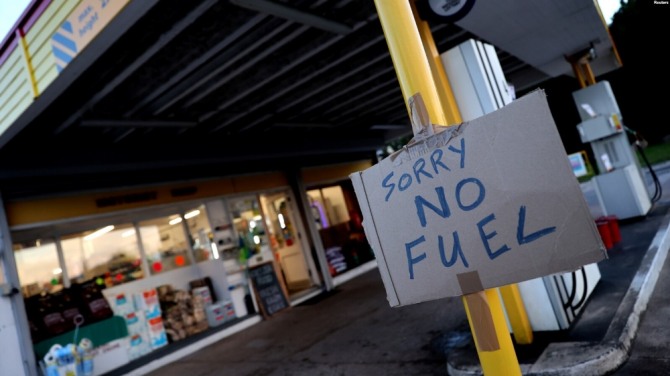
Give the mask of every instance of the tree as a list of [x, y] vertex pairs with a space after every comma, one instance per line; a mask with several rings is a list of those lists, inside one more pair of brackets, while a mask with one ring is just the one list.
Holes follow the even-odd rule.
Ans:
[[670, 62], [666, 57], [670, 33], [667, 25], [670, 20], [670, 5], [663, 1], [645, 0], [622, 0], [620, 10], [614, 15], [610, 30], [612, 37], [622, 59], [623, 67], [598, 79], [609, 80], [617, 97], [625, 125], [641, 133], [651, 143], [661, 143], [670, 133], [668, 125], [668, 101], [670, 97], [667, 84], [670, 80]]

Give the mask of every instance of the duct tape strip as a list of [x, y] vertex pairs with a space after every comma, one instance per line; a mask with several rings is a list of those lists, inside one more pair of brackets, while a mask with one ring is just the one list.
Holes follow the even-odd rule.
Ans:
[[496, 351], [500, 349], [500, 345], [497, 336], [493, 319], [487, 297], [477, 271], [462, 273], [457, 275], [458, 282], [465, 298], [470, 315], [472, 329], [477, 345], [479, 351]]

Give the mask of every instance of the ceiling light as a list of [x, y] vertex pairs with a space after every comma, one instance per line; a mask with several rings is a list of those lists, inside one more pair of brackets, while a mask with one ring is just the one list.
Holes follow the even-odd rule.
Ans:
[[177, 217], [169, 221], [170, 226], [171, 225], [174, 225], [182, 222], [182, 218], [181, 217]]
[[132, 236], [135, 234], [135, 229], [131, 229], [122, 233], [121, 236], [124, 238]]
[[217, 243], [212, 242], [211, 245], [211, 247], [214, 259], [219, 259], [220, 255], [219, 254], [218, 248], [216, 244]]
[[200, 214], [200, 211], [198, 210], [193, 210], [193, 211], [186, 213], [184, 216], [185, 219], [189, 219], [194, 217]]
[[91, 240], [101, 236], [113, 230], [115, 226], [111, 225], [110, 225], [99, 229], [83, 238], [85, 240]]

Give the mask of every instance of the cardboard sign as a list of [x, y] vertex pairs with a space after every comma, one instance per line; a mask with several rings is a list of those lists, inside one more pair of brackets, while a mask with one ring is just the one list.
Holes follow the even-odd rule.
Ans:
[[494, 112], [459, 126], [437, 128], [434, 134], [408, 145], [371, 168], [350, 175], [363, 213], [365, 231], [375, 253], [391, 307], [453, 296], [458, 296], [556, 273], [569, 271], [606, 258], [606, 252], [574, 175], [542, 91], [536, 91]]

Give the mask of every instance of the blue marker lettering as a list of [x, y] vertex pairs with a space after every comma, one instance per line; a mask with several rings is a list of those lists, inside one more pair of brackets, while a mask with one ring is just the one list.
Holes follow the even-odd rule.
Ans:
[[490, 259], [492, 260], [511, 249], [505, 244], [495, 251], [492, 251], [490, 247], [489, 240], [496, 236], [498, 232], [494, 231], [489, 233], [485, 233], [483, 227], [491, 221], [495, 220], [495, 214], [491, 214], [486, 217], [477, 223], [481, 239], [485, 247], [487, 253]]
[[449, 146], [448, 149], [456, 153], [460, 154], [460, 168], [463, 169], [464, 167], [465, 151], [465, 147], [464, 138], [461, 138], [461, 148], [459, 149], [456, 148], [452, 145]]
[[436, 187], [435, 189], [441, 208], [441, 209], [431, 203], [419, 195], [415, 196], [415, 203], [419, 220], [422, 227], [426, 227], [427, 223], [426, 219], [424, 205], [430, 209], [443, 218], [446, 218], [450, 216], [450, 211], [446, 199], [445, 193], [443, 187]]
[[548, 227], [525, 236], [524, 237], [524, 232], [526, 213], [526, 207], [521, 205], [519, 213], [519, 218], [517, 230], [517, 236], [518, 244], [520, 245], [532, 242], [544, 236], [554, 232], [556, 229], [556, 227]]
[[443, 151], [442, 150], [438, 148], [438, 149], [434, 150], [430, 157], [431, 163], [435, 174], [438, 174], [438, 170], [437, 167], [438, 165], [442, 167], [447, 171], [450, 171], [449, 167], [446, 166], [441, 160], [441, 159], [443, 155]]
[[[410, 187], [412, 182], [412, 178], [410, 174], [406, 173], [405, 173], [403, 174], [402, 174], [399, 180], [398, 185], [400, 191], [403, 191]], [[407, 182], [403, 185], [403, 181]]]
[[386, 196], [385, 195], [385, 200], [387, 203], [395, 187], [394, 183], [387, 184], [391, 178], [392, 178], [394, 173], [390, 172], [384, 179], [382, 182], [382, 187], [386, 188], [390, 188]]
[[425, 160], [422, 158], [418, 159], [413, 166], [414, 175], [418, 184], [422, 183], [421, 182], [420, 178], [420, 174], [423, 174], [429, 178], [433, 178], [433, 176], [424, 170], [425, 166]]
[[405, 244], [408, 263], [409, 271], [409, 275], [410, 279], [414, 279], [414, 274], [413, 265], [418, 263], [427, 257], [425, 252], [414, 258], [412, 258], [411, 249], [425, 241], [425, 237], [421, 235], [421, 237], [409, 243]]
[[458, 234], [455, 230], [453, 233], [453, 245], [451, 258], [447, 261], [444, 249], [443, 238], [442, 236], [438, 236], [439, 245], [439, 249], [442, 262], [445, 267], [450, 267], [454, 265], [458, 258], [459, 255], [462, 260], [463, 264], [466, 268], [470, 266], [469, 265], [463, 254]]
[[[473, 177], [464, 179], [459, 182], [456, 187], [456, 197], [459, 208], [465, 211], [469, 211], [474, 209], [481, 204], [485, 196], [485, 188], [479, 179]], [[461, 193], [463, 186], [468, 183], [472, 183], [476, 184], [479, 189], [479, 193], [476, 200], [472, 204], [468, 205], [464, 205], [461, 198]]]

